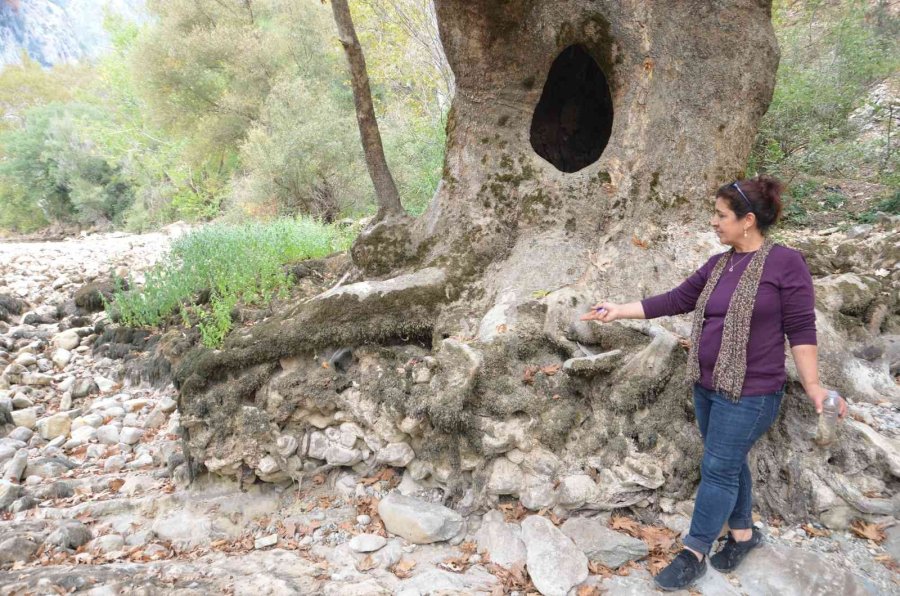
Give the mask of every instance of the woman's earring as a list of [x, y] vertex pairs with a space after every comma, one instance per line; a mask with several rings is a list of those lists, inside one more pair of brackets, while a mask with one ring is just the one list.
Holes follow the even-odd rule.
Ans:
[[749, 235], [748, 234], [746, 227], [744, 230], [744, 234], [743, 234], [745, 238]]

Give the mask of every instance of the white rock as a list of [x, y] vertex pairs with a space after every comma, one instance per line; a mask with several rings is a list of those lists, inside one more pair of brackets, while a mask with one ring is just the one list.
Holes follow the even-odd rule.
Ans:
[[489, 494], [496, 495], [517, 495], [522, 485], [524, 476], [522, 470], [515, 464], [503, 456], [494, 459], [491, 465], [491, 470], [487, 485], [487, 490]]
[[96, 437], [99, 443], [110, 445], [116, 444], [120, 442], [120, 436], [119, 429], [115, 426], [111, 424], [107, 424], [97, 428], [97, 432]]
[[376, 551], [384, 547], [387, 541], [384, 537], [373, 534], [361, 534], [356, 536], [349, 541], [350, 548], [356, 552], [363, 553], [367, 553]]
[[286, 458], [294, 454], [297, 450], [299, 443], [295, 436], [285, 434], [279, 436], [276, 441], [276, 444], [279, 455]]
[[79, 346], [81, 342], [81, 338], [75, 330], [69, 329], [54, 336], [52, 340], [52, 344], [57, 347], [67, 350], [72, 350]]
[[97, 431], [96, 429], [88, 425], [83, 425], [71, 431], [71, 438], [85, 443], [90, 441], [96, 437]]
[[123, 427], [119, 434], [119, 441], [129, 445], [133, 445], [139, 442], [144, 432], [142, 429], [133, 427]]
[[108, 458], [104, 463], [104, 470], [108, 472], [116, 472], [122, 469], [125, 465], [126, 461], [124, 456], [119, 455], [115, 455]]
[[113, 390], [116, 384], [113, 380], [98, 375], [94, 377], [94, 381], [99, 389], [101, 393], [106, 393]]
[[72, 354], [69, 350], [62, 348], [58, 348], [53, 351], [51, 358], [52, 361], [57, 368], [61, 370], [65, 368], [70, 363], [72, 358]]
[[559, 504], [569, 509], [577, 509], [588, 503], [596, 502], [599, 496], [599, 491], [597, 485], [591, 477], [585, 474], [578, 474], [565, 477], [560, 484], [559, 489], [559, 496], [558, 500]]
[[13, 422], [16, 426], [19, 426], [34, 430], [36, 428], [37, 418], [36, 410], [33, 408], [26, 408], [19, 410], [15, 410], [11, 413]]
[[89, 543], [89, 550], [96, 551], [102, 553], [109, 553], [122, 550], [124, 546], [124, 539], [121, 535], [115, 534], [107, 534], [109, 535], [100, 536], [96, 538]]
[[164, 413], [169, 414], [175, 411], [177, 407], [177, 402], [170, 397], [165, 397], [159, 401], [158, 404], [159, 409], [163, 411]]
[[484, 515], [481, 526], [475, 536], [479, 551], [487, 551], [491, 561], [506, 568], [510, 568], [516, 565], [526, 563], [526, 550], [525, 545], [521, 538], [521, 531], [518, 525], [505, 522], [503, 514], [496, 510], [492, 510]]
[[375, 459], [379, 463], [397, 467], [405, 467], [415, 458], [415, 453], [412, 448], [406, 443], [390, 443], [378, 452]]
[[272, 534], [267, 536], [255, 539], [254, 546], [255, 549], [259, 549], [263, 548], [277, 544], [278, 540], [278, 534]]
[[49, 374], [28, 372], [22, 375], [21, 382], [22, 384], [32, 386], [47, 386], [52, 385], [53, 379]]
[[277, 462], [271, 455], [267, 455], [261, 459], [259, 463], [258, 468], [261, 473], [265, 475], [270, 475], [278, 472], [280, 468]]
[[37, 422], [38, 431], [43, 439], [50, 440], [60, 437], [65, 437], [70, 431], [72, 419], [65, 413], [58, 413], [49, 417], [44, 418]]
[[577, 548], [575, 544], [547, 519], [535, 514], [524, 519], [521, 525], [522, 539], [525, 544], [527, 555], [527, 568], [529, 575], [537, 588], [544, 596], [566, 596], [572, 588], [584, 582], [588, 576], [588, 558]]
[[449, 540], [462, 532], [465, 526], [464, 520], [458, 513], [441, 505], [403, 496], [393, 491], [379, 502], [378, 512], [388, 531], [416, 544], [424, 544]]

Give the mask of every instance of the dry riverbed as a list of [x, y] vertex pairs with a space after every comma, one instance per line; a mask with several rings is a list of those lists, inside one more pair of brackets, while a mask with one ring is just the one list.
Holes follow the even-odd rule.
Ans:
[[[124, 362], [95, 353], [93, 345], [106, 314], [76, 309], [72, 298], [85, 284], [107, 278], [111, 272], [136, 278], [164, 252], [172, 237], [183, 231], [178, 226], [148, 235], [106, 234], [58, 242], [0, 243], [0, 296], [6, 319], [0, 326], [0, 417], [0, 456], [0, 594], [300, 594], [527, 594], [654, 594], [651, 574], [678, 550], [678, 537], [688, 528], [690, 508], [674, 503], [659, 519], [644, 524], [623, 516], [592, 512], [561, 519], [549, 511], [533, 516], [511, 502], [499, 510], [464, 517], [440, 504], [442, 495], [390, 467], [358, 474], [344, 468], [304, 479], [303, 484], [250, 484], [206, 476], [189, 484], [181, 452], [176, 390], [171, 386], [157, 388], [129, 381]], [[886, 594], [900, 591], [895, 561], [900, 557], [900, 529], [892, 519], [857, 522], [831, 519], [832, 531], [817, 525], [789, 526], [773, 520], [758, 520], [768, 539], [735, 574], [722, 575], [710, 569], [693, 594]], [[897, 413], [863, 403], [858, 413], [897, 429]], [[590, 559], [587, 578], [571, 561]]]

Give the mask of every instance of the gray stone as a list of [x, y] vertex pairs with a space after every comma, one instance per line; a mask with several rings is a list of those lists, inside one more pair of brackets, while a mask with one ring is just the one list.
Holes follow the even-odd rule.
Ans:
[[611, 372], [621, 363], [623, 354], [622, 350], [617, 349], [585, 357], [572, 358], [565, 361], [563, 365], [563, 370], [571, 375], [588, 377], [600, 374], [605, 374]]
[[62, 520], [57, 528], [47, 537], [46, 542], [67, 549], [74, 549], [85, 544], [91, 540], [92, 536], [90, 529], [81, 522], [76, 520]]
[[574, 543], [547, 519], [536, 514], [524, 519], [521, 525], [522, 539], [526, 548], [528, 573], [538, 590], [545, 596], [566, 596], [572, 588], [584, 582], [588, 576], [588, 560], [584, 553], [579, 550]]
[[589, 475], [583, 474], [578, 474], [566, 477], [560, 482], [558, 500], [559, 504], [569, 509], [576, 509], [581, 507], [587, 503], [592, 503], [596, 502], [599, 496], [599, 490], [596, 483]]
[[108, 458], [104, 463], [104, 470], [110, 472], [116, 472], [122, 469], [125, 465], [126, 461], [124, 456], [119, 455], [115, 455]]
[[53, 378], [49, 375], [42, 373], [37, 373], [29, 372], [22, 375], [21, 380], [22, 384], [30, 386], [48, 386], [52, 384]]
[[591, 518], [573, 518], [566, 520], [560, 528], [591, 561], [596, 561], [607, 567], [614, 569], [630, 561], [640, 559], [649, 553], [647, 545], [643, 541], [609, 529], [604, 522]]
[[7, 437], [15, 440], [24, 442], [26, 443], [30, 440], [34, 433], [32, 429], [22, 426], [18, 426], [12, 431], [7, 435]]
[[362, 452], [358, 449], [352, 449], [340, 444], [331, 444], [325, 449], [324, 456], [325, 461], [331, 465], [344, 466], [351, 466], [362, 461]]
[[167, 416], [163, 411], [158, 408], [154, 408], [146, 418], [143, 424], [143, 428], [149, 430], [159, 428], [165, 424]]
[[101, 393], [105, 393], [109, 392], [113, 390], [116, 384], [114, 381], [105, 377], [99, 375], [94, 377], [94, 382]]
[[374, 534], [362, 534], [355, 536], [349, 541], [349, 545], [352, 550], [359, 553], [367, 553], [377, 551], [386, 545], [387, 541], [384, 537]]
[[388, 531], [416, 544], [424, 544], [449, 540], [462, 532], [465, 526], [464, 520], [458, 513], [441, 505], [427, 502], [392, 492], [379, 502], [378, 512]]
[[195, 546], [208, 541], [212, 530], [211, 520], [207, 517], [185, 509], [180, 509], [155, 519], [152, 525], [152, 530], [160, 539], [187, 546]]
[[79, 378], [74, 383], [72, 390], [72, 394], [74, 398], [82, 398], [100, 391], [97, 385], [92, 378]]
[[21, 479], [27, 465], [27, 459], [28, 453], [27, 449], [21, 449], [16, 452], [14, 457], [7, 463], [3, 477], [4, 480], [13, 482], [17, 482]]
[[486, 551], [492, 562], [507, 568], [526, 563], [526, 550], [525, 545], [521, 538], [521, 531], [518, 525], [505, 522], [503, 514], [496, 510], [492, 510], [484, 515], [481, 526], [475, 535], [475, 540], [478, 546], [479, 551]]
[[383, 449], [379, 450], [376, 456], [376, 461], [379, 463], [397, 467], [406, 467], [415, 457], [415, 452], [407, 443], [399, 442], [397, 443], [389, 443]]
[[10, 564], [19, 561], [27, 561], [38, 548], [38, 544], [34, 541], [22, 536], [16, 536], [0, 542], [0, 566]]
[[520, 467], [513, 463], [505, 457], [501, 456], [494, 459], [491, 465], [491, 469], [486, 488], [488, 493], [492, 495], [517, 495], [519, 492], [523, 483], [524, 475]]
[[900, 525], [896, 524], [885, 529], [885, 540], [882, 545], [886, 552], [896, 561], [900, 561]]
[[43, 457], [29, 462], [26, 468], [25, 473], [26, 478], [30, 476], [35, 476], [43, 478], [52, 478], [60, 476], [77, 466], [64, 458], [56, 457]]
[[0, 510], [3, 510], [9, 507], [15, 500], [19, 498], [22, 492], [22, 486], [11, 482], [7, 480], [0, 480]]
[[16, 513], [29, 510], [35, 508], [39, 502], [31, 495], [26, 493], [15, 501], [9, 506], [9, 511], [12, 513]]
[[733, 573], [740, 581], [743, 591], [749, 596], [766, 596], [786, 594], [797, 594], [822, 595], [839, 594], [843, 596], [863, 596], [868, 594], [860, 580], [850, 571], [827, 560], [824, 556], [812, 551], [776, 544], [767, 544], [762, 548], [753, 550]]
[[21, 394], [16, 394], [12, 399], [12, 405], [14, 409], [20, 409], [29, 408], [35, 406], [31, 399]]

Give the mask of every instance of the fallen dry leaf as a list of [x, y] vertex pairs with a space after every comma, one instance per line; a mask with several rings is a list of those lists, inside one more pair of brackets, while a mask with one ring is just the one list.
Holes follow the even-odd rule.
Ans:
[[606, 566], [596, 561], [589, 561], [588, 567], [590, 574], [594, 575], [598, 575], [605, 578], [613, 577], [613, 570]]
[[576, 596], [599, 596], [604, 593], [596, 586], [582, 585], [577, 589]]
[[535, 374], [540, 370], [538, 366], [530, 365], [525, 367], [523, 375], [523, 384], [533, 384]]
[[371, 555], [367, 555], [367, 556], [357, 563], [356, 567], [358, 571], [362, 572], [370, 570], [376, 568], [377, 564], [374, 559]]
[[477, 550], [477, 544], [472, 541], [468, 541], [460, 544], [459, 547], [460, 551], [468, 555], [476, 554]]
[[648, 571], [655, 576], [669, 564], [669, 561], [667, 557], [663, 555], [653, 554], [648, 558], [647, 565]]
[[822, 528], [817, 528], [809, 524], [805, 524], [800, 527], [811, 537], [825, 537], [830, 536], [831, 532], [829, 530]]
[[632, 244], [642, 249], [647, 249], [649, 245], [647, 241], [639, 239], [636, 235], [633, 235], [631, 240]]
[[552, 376], [556, 374], [561, 368], [561, 364], [552, 364], [541, 367], [540, 371], [544, 373], [544, 374], [548, 376]]
[[609, 527], [614, 530], [624, 532], [634, 537], [639, 537], [640, 525], [636, 520], [624, 516], [610, 517]]
[[468, 557], [464, 556], [460, 556], [458, 557], [450, 557], [438, 563], [438, 567], [455, 573], [464, 573], [471, 565], [468, 560]]
[[417, 566], [415, 561], [408, 559], [403, 559], [389, 569], [394, 575], [401, 579], [409, 578], [412, 574], [412, 570]]
[[896, 573], [900, 572], [900, 563], [899, 565], [895, 559], [893, 559], [890, 555], [884, 554], [874, 556], [876, 561], [877, 561], [893, 572]]
[[646, 542], [651, 553], [664, 553], [669, 551], [676, 543], [676, 537], [675, 532], [667, 528], [652, 526], [647, 526], [640, 529], [640, 538]]
[[851, 523], [850, 530], [856, 535], [861, 538], [871, 540], [877, 543], [882, 542], [885, 538], [882, 525], [865, 522], [864, 520], [857, 518]]

